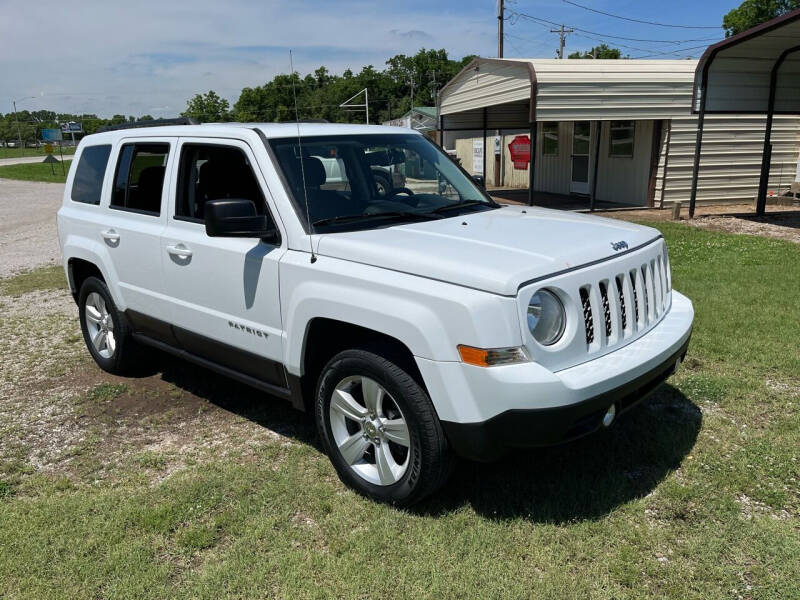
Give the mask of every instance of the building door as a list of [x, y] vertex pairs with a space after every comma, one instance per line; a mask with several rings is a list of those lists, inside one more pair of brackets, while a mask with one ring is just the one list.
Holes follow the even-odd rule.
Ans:
[[570, 189], [571, 193], [584, 194], [589, 194], [589, 163], [591, 131], [591, 123], [588, 121], [576, 121], [573, 125], [572, 152], [571, 159], [572, 165], [571, 184]]

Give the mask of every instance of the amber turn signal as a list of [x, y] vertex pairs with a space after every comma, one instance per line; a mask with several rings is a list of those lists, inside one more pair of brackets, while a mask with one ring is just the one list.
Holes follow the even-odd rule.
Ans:
[[523, 348], [518, 347], [486, 349], [473, 347], [459, 344], [458, 349], [462, 362], [472, 365], [482, 367], [488, 367], [525, 362], [529, 362], [529, 357]]

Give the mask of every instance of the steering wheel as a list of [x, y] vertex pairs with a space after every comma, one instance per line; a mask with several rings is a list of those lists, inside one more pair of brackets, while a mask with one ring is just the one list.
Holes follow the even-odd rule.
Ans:
[[391, 197], [401, 193], [404, 193], [411, 197], [415, 195], [413, 191], [406, 187], [398, 187], [400, 188], [395, 188], [390, 191], [387, 195], [387, 197]]

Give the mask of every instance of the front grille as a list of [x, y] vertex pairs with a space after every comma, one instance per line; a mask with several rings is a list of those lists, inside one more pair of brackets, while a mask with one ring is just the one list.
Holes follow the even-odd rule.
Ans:
[[590, 345], [594, 342], [594, 335], [593, 316], [591, 304], [589, 298], [588, 290], [585, 288], [581, 288], [580, 291], [585, 329], [586, 343]]
[[[666, 271], [667, 263], [661, 255], [654, 259], [651, 254], [645, 262], [634, 265], [624, 272], [616, 274], [612, 277], [594, 282], [586, 283], [579, 288], [586, 336], [587, 351], [593, 352], [619, 343], [649, 328], [659, 320], [669, 305], [669, 275]], [[603, 321], [595, 320], [595, 315], [603, 317]]]

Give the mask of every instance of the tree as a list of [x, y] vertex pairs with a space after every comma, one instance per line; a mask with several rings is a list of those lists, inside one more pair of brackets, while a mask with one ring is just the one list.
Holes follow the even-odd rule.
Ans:
[[611, 48], [604, 43], [585, 51], [577, 51], [568, 55], [568, 59], [589, 59], [593, 58], [600, 59], [619, 59], [623, 57], [620, 50], [616, 48]]
[[736, 8], [724, 15], [722, 24], [727, 38], [800, 7], [800, 0], [745, 0]]
[[187, 102], [187, 109], [180, 114], [185, 117], [195, 118], [202, 122], [222, 122], [231, 120], [231, 114], [229, 108], [229, 102], [225, 99], [220, 97], [212, 90], [204, 94], [197, 94]]
[[297, 97], [297, 113], [301, 119], [325, 119], [332, 122], [365, 122], [364, 110], [350, 111], [339, 107], [341, 103], [367, 88], [369, 92], [370, 123], [379, 123], [407, 112], [411, 106], [412, 85], [415, 106], [434, 105], [438, 90], [474, 57], [468, 56], [458, 60], [450, 59], [444, 49], [436, 50], [422, 49], [413, 56], [397, 55], [387, 60], [382, 71], [369, 64], [356, 73], [347, 68], [341, 75], [331, 74], [326, 67], [321, 66], [305, 77], [283, 74], [260, 86], [244, 89], [234, 105], [233, 114], [237, 121], [290, 121], [295, 119], [293, 84]]

